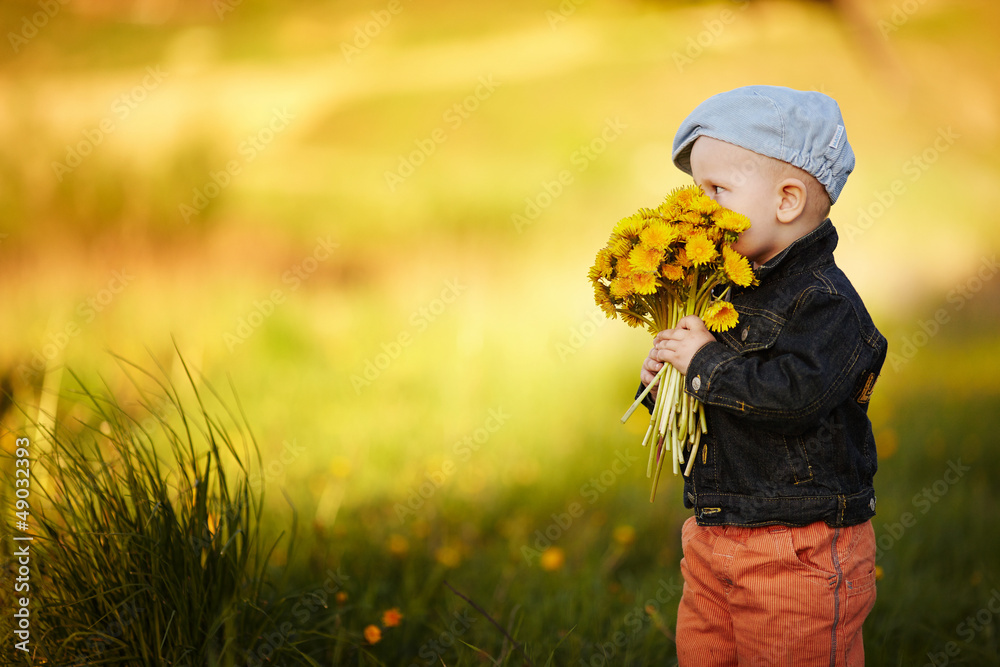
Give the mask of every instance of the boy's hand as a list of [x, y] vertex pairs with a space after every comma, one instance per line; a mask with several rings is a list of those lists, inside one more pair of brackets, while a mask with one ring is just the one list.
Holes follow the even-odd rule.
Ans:
[[[707, 343], [715, 341], [714, 336], [706, 328], [701, 318], [692, 315], [681, 318], [676, 328], [659, 332], [654, 340], [654, 345], [643, 364], [640, 376], [641, 382], [645, 385], [652, 381], [655, 375], [662, 367], [664, 362], [672, 364], [681, 374], [686, 375], [691, 360], [696, 352]], [[656, 393], [656, 388], [650, 393]]]

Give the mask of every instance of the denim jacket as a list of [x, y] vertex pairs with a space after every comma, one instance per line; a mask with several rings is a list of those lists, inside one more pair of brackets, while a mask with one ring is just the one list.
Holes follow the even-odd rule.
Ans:
[[717, 341], [703, 346], [692, 358], [686, 378], [686, 391], [705, 405], [708, 430], [702, 439], [690, 477], [684, 479], [684, 505], [694, 509], [698, 524], [756, 526], [773, 524], [804, 525], [821, 520], [834, 527], [863, 523], [876, 513], [873, 477], [877, 467], [876, 448], [866, 407], [886, 355], [887, 343], [873, 323], [859, 295], [834, 261], [832, 253], [839, 237], [829, 219], [756, 270], [759, 286], [734, 290], [731, 300], [740, 316], [736, 327], [716, 335]]

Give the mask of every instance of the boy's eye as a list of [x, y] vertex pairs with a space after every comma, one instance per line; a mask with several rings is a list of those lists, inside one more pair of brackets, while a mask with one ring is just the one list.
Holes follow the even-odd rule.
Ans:
[[713, 186], [714, 191], [717, 195], [718, 194], [726, 189], [725, 188], [721, 186]]

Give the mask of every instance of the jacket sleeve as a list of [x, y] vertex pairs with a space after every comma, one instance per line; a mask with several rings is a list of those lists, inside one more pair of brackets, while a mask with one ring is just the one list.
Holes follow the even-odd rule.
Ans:
[[790, 316], [781, 327], [772, 345], [763, 351], [746, 355], [720, 342], [712, 342], [702, 347], [692, 358], [686, 379], [686, 391], [706, 404], [723, 408], [768, 429], [790, 434], [799, 433], [820, 419], [851, 395], [857, 379], [873, 361], [874, 350], [863, 338], [858, 317], [851, 302], [845, 297], [814, 289], [805, 293]]

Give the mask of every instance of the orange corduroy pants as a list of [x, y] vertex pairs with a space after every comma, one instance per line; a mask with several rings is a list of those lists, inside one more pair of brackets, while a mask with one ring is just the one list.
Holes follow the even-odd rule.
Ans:
[[775, 666], [800, 667], [854, 667], [864, 665], [862, 626], [875, 601], [875, 539], [871, 521], [849, 527], [833, 528], [820, 521], [803, 527], [773, 526], [758, 527], [698, 526], [693, 516], [686, 521], [682, 530], [683, 558], [680, 565], [685, 583], [678, 613], [676, 639], [680, 667], [756, 667]]

